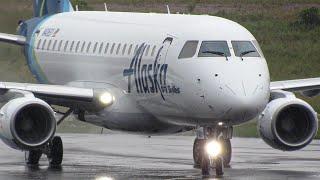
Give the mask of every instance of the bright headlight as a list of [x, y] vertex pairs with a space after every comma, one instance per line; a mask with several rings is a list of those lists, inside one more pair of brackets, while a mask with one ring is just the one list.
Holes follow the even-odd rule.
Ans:
[[222, 150], [222, 147], [220, 143], [214, 140], [209, 142], [206, 145], [206, 152], [207, 152], [209, 156], [214, 157], [215, 157], [221, 154]]
[[111, 93], [107, 92], [105, 92], [102, 94], [101, 95], [99, 99], [102, 104], [107, 105], [111, 105], [113, 103], [114, 99], [114, 98]]

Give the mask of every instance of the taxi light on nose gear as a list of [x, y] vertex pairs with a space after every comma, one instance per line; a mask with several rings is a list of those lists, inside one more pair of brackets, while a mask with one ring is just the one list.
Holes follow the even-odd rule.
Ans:
[[206, 145], [206, 152], [207, 152], [209, 156], [214, 157], [216, 157], [221, 154], [222, 150], [222, 147], [220, 143], [214, 140], [209, 142]]
[[114, 98], [111, 93], [107, 92], [105, 92], [102, 94], [101, 95], [99, 99], [101, 103], [107, 106], [111, 105], [114, 101]]

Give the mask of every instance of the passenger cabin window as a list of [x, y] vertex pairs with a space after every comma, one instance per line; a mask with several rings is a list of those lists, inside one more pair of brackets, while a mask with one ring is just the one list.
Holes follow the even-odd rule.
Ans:
[[96, 52], [98, 46], [98, 42], [96, 42], [94, 46], [93, 53], [97, 53]]
[[53, 46], [52, 50], [55, 51], [57, 42], [57, 40], [55, 40]]
[[151, 53], [151, 56], [154, 56], [155, 55], [156, 47], [157, 46], [154, 46]]
[[115, 43], [114, 42], [111, 48], [110, 53], [110, 54], [114, 54], [113, 53], [115, 47]]
[[148, 56], [149, 55], [150, 45], [148, 45], [146, 49], [145, 56]]
[[99, 54], [101, 54], [103, 49], [103, 45], [105, 44], [101, 43], [100, 46], [99, 50]]
[[89, 53], [91, 45], [91, 42], [88, 43], [90, 44], [88, 44], [86, 52]]
[[128, 55], [130, 55], [132, 50], [133, 45], [131, 44], [129, 47], [128, 51]]
[[179, 55], [179, 59], [188, 58], [192, 58], [196, 53], [198, 45], [198, 41], [187, 41], [181, 51]]
[[81, 53], [84, 53], [86, 42], [84, 41], [81, 48]]
[[68, 45], [69, 41], [66, 41], [65, 44], [64, 48], [64, 52], [68, 51], [67, 50]]
[[260, 56], [257, 50], [254, 46], [251, 41], [233, 41], [231, 42], [236, 56], [239, 57], [260, 57]]
[[125, 44], [122, 51], [122, 55], [124, 55], [127, 47], [127, 44]]
[[228, 45], [226, 41], [203, 41], [201, 45], [200, 50], [198, 56], [199, 57], [230, 57], [231, 55]]
[[40, 38], [37, 45], [37, 49], [40, 49], [41, 41], [41, 40]]
[[46, 49], [45, 48], [46, 43], [46, 39], [45, 39], [42, 45], [42, 50]]
[[109, 43], [106, 44], [108, 45], [106, 45], [104, 54], [107, 54], [109, 47]]
[[135, 53], [137, 53], [139, 46], [140, 45], [136, 45], [134, 52]]
[[59, 52], [61, 50], [63, 41], [62, 39], [59, 43], [58, 50]]
[[48, 47], [47, 45], [47, 50], [50, 50], [50, 45], [51, 47], [52, 40], [49, 40]]
[[76, 47], [75, 52], [78, 52], [80, 44], [80, 41], [78, 41]]
[[73, 50], [74, 44], [76, 42], [72, 41], [70, 48], [70, 52], [74, 51]]
[[121, 44], [119, 44], [117, 48], [116, 55], [118, 55], [120, 50]]

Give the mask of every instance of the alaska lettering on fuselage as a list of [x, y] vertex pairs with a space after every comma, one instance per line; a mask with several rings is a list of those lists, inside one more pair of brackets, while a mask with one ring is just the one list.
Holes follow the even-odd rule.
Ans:
[[161, 53], [164, 49], [163, 45], [158, 51], [156, 57], [153, 64], [142, 64], [142, 59], [147, 46], [144, 42], [138, 49], [135, 54], [130, 64], [129, 68], [123, 71], [123, 76], [128, 78], [128, 88], [127, 92], [130, 93], [132, 92], [132, 78], [133, 76], [137, 94], [138, 93], [147, 94], [152, 94], [159, 93], [164, 101], [165, 99], [164, 94], [179, 94], [181, 89], [173, 85], [167, 85], [167, 80], [168, 64], [160, 64], [159, 62], [161, 57]]

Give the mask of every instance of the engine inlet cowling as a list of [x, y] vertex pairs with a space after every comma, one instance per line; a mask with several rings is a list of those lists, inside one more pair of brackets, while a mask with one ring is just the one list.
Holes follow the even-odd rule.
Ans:
[[298, 150], [304, 147], [310, 143], [313, 139], [316, 134], [318, 127], [318, 120], [317, 115], [313, 108], [307, 103], [300, 99], [294, 98], [281, 98], [273, 100], [269, 103], [264, 111], [260, 117], [258, 122], [258, 126], [259, 132], [263, 140], [268, 144], [274, 148], [285, 151], [291, 151]]
[[56, 127], [56, 121], [54, 116], [54, 112], [50, 106], [45, 102], [39, 99], [35, 98], [25, 97], [13, 99], [1, 108], [0, 113], [1, 111], [0, 121], [1, 125], [0, 132], [0, 136], [3, 141], [11, 147], [16, 149], [27, 150], [38, 148], [42, 146], [48, 142], [52, 138], [55, 133]]

